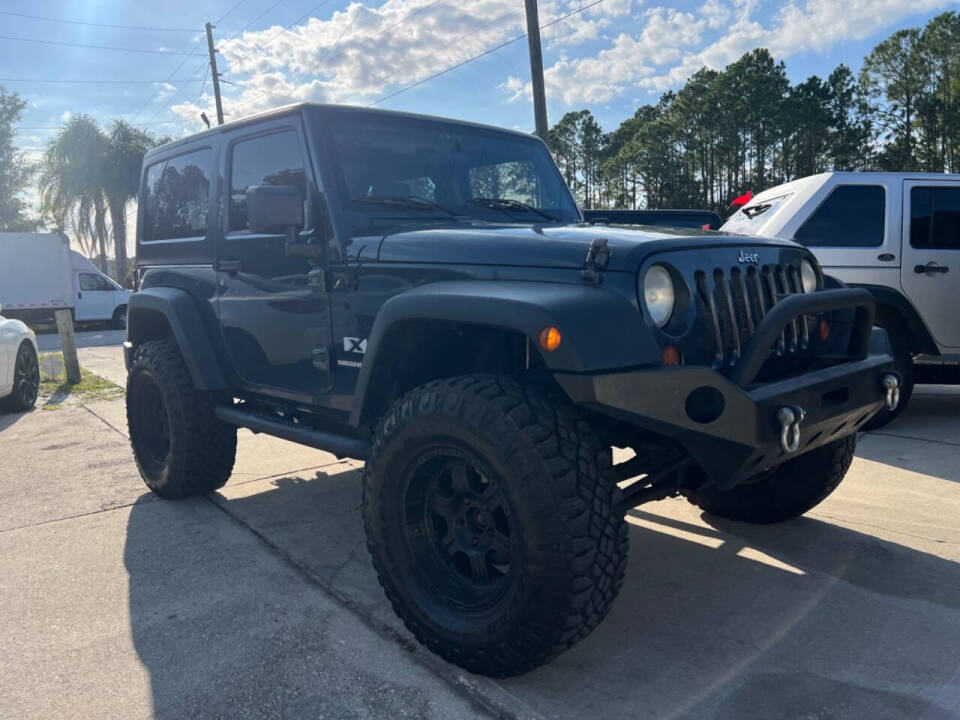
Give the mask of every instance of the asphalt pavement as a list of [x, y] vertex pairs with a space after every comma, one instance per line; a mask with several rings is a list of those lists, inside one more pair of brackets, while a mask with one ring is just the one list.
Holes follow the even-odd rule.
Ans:
[[[162, 501], [145, 492], [129, 454], [122, 400], [0, 418], [0, 653], [0, 717], [357, 717], [738, 718], [960, 718], [960, 388], [920, 387], [905, 415], [880, 432], [861, 436], [855, 461], [841, 488], [807, 516], [778, 526], [753, 526], [707, 517], [681, 499], [643, 505], [629, 513], [631, 550], [627, 579], [612, 613], [592, 635], [548, 665], [519, 678], [497, 681], [471, 676], [433, 656], [413, 641], [383, 598], [366, 553], [360, 516], [360, 464], [241, 430], [237, 469], [227, 486], [206, 498], [177, 502]], [[104, 377], [123, 378], [121, 350], [108, 344], [83, 349]]]

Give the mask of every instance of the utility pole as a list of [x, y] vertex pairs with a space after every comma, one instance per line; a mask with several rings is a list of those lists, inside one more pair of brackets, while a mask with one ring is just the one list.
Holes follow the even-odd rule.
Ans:
[[536, 135], [546, 142], [548, 133], [548, 126], [543, 73], [543, 66], [537, 0], [525, 0], [527, 31], [530, 59]]
[[211, 70], [211, 77], [214, 90], [218, 125], [224, 124], [224, 118], [220, 91], [219, 74], [217, 70], [216, 53], [214, 46], [212, 31], [214, 26], [208, 21], [205, 26], [208, 44], [209, 59]]

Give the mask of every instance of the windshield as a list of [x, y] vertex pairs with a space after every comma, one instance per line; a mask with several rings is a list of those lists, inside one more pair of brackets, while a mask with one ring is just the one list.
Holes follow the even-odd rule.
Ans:
[[463, 216], [492, 221], [529, 222], [580, 221], [580, 214], [546, 147], [536, 139], [493, 130], [427, 119], [353, 113], [334, 114], [325, 123], [338, 167], [340, 188], [347, 211], [360, 214], [421, 219], [426, 216], [448, 219]]

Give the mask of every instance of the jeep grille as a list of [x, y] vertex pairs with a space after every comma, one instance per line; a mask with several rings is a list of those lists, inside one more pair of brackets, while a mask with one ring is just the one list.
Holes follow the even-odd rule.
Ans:
[[[696, 293], [705, 310], [715, 346], [714, 367], [734, 366], [741, 356], [743, 348], [755, 333], [757, 326], [771, 308], [785, 296], [804, 292], [798, 267], [792, 264], [766, 264], [758, 266], [700, 269], [694, 272]], [[810, 343], [810, 316], [792, 320], [781, 332], [777, 342], [771, 353], [780, 356], [795, 354], [806, 349]]]

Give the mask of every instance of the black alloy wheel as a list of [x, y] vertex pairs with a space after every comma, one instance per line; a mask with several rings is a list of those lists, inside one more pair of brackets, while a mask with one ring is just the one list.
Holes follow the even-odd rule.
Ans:
[[511, 568], [516, 567], [518, 535], [512, 531], [510, 506], [500, 488], [500, 480], [479, 468], [479, 461], [460, 449], [448, 446], [439, 446], [426, 451], [408, 468], [405, 479], [403, 537], [411, 565], [420, 569], [420, 578], [428, 595], [431, 589], [439, 591], [437, 596], [456, 611], [481, 612], [494, 606], [504, 597], [513, 578]]
[[21, 411], [28, 410], [34, 407], [38, 396], [40, 380], [39, 362], [36, 353], [28, 343], [23, 343], [18, 352], [15, 367], [13, 388], [11, 399], [13, 409]]

